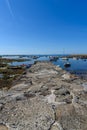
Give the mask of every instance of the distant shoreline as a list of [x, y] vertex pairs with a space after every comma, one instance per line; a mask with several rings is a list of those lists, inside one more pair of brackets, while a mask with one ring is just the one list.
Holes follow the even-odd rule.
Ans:
[[0, 56], [24, 56], [31, 55], [29, 56], [34, 55], [87, 55], [85, 52], [85, 54], [81, 53], [82, 54], [78, 53], [70, 53], [72, 54], [66, 53], [61, 53], [57, 54], [0, 54]]

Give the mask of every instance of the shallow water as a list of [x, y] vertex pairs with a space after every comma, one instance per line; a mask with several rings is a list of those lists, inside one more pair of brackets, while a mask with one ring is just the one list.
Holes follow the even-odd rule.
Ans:
[[[59, 65], [61, 67], [65, 70], [69, 71], [71, 73], [75, 74], [81, 78], [83, 78], [87, 79], [87, 59], [86, 61], [83, 59], [75, 60], [71, 58], [67, 61], [68, 60], [62, 60], [61, 57], [58, 61], [57, 59], [57, 62], [52, 62], [56, 65]], [[72, 65], [70, 67], [66, 68], [64, 66], [65, 62], [66, 64], [68, 62]]]
[[[52, 62], [53, 64], [58, 65], [64, 69], [72, 71], [75, 70], [73, 71], [81, 70], [79, 71], [83, 70], [81, 71], [87, 70], [87, 59], [85, 62], [83, 59], [75, 60], [71, 58], [67, 61], [68, 60], [62, 60], [60, 57], [56, 62]], [[29, 61], [17, 62], [13, 62], [10, 64], [14, 65], [18, 65], [27, 64], [25, 65], [29, 64], [33, 64], [35, 60], [36, 61], [49, 61], [49, 57], [47, 56], [41, 56], [40, 58], [36, 59], [31, 59], [31, 61], [27, 60]], [[71, 67], [67, 68], [64, 67], [64, 64], [68, 62], [71, 63]], [[25, 56], [25, 58], [26, 58], [26, 57]]]
[[[84, 75], [87, 79], [87, 60], [85, 61], [84, 59], [80, 59], [76, 60], [72, 58], [69, 58], [67, 62], [67, 60], [62, 60], [60, 57], [56, 62], [52, 62], [53, 64], [58, 65], [64, 69], [79, 76], [84, 77]], [[41, 56], [37, 59], [31, 59], [31, 61], [27, 60], [29, 61], [19, 62], [12, 62], [11, 65], [18, 66], [16, 65], [21, 65], [25, 64], [26, 65], [35, 63], [33, 62], [36, 61], [49, 61], [49, 56], [47, 55], [38, 55]], [[66, 68], [65, 69], [64, 64], [68, 62], [72, 65], [68, 68]], [[5, 58], [9, 58], [7, 57], [12, 58], [19, 58], [19, 56], [4, 56]], [[31, 56], [25, 56], [22, 58], [29, 59], [30, 59]], [[61, 56], [63, 55], [58, 55]]]
[[19, 66], [25, 64], [26, 65], [30, 64], [34, 64], [34, 60], [29, 61], [28, 59], [28, 61], [18, 62], [14, 62], [10, 63], [10, 65], [15, 66]]
[[[60, 65], [63, 69], [74, 71], [73, 70], [75, 71], [76, 70], [87, 70], [87, 59], [85, 62], [83, 59], [75, 60], [71, 58], [67, 61], [68, 60], [62, 60], [61, 57], [58, 61], [57, 59], [57, 62], [52, 62], [56, 65]], [[67, 68], [64, 67], [64, 64], [67, 63], [68, 61], [71, 65], [71, 67]]]

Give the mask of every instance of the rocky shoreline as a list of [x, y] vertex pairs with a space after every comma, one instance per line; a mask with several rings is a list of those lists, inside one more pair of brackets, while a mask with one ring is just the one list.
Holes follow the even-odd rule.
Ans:
[[82, 80], [77, 77], [73, 75], [71, 75], [65, 71], [49, 62], [37, 62], [36, 64], [32, 65], [32, 67], [28, 69], [27, 70], [17, 82], [14, 86], [7, 91], [6, 90], [0, 91], [0, 130], [87, 130], [87, 89], [86, 85], [84, 88], [84, 83], [85, 85], [87, 81], [86, 80]]
[[87, 59], [87, 54], [73, 54], [66, 57], [71, 58], [83, 59]]

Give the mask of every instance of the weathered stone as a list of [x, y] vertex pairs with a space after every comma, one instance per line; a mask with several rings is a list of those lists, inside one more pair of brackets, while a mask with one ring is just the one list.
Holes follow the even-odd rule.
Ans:
[[33, 91], [27, 91], [29, 92], [24, 92], [24, 96], [28, 98], [35, 97], [36, 96], [35, 93], [31, 92]]
[[19, 100], [21, 101], [26, 99], [25, 98], [23, 94], [24, 93], [14, 93], [10, 95], [9, 95], [7, 100], [11, 99], [16, 101], [20, 101]]
[[10, 130], [6, 127], [8, 126], [3, 125], [5, 124], [0, 124], [0, 130]]
[[17, 96], [16, 99], [16, 101], [25, 100], [25, 97], [23, 96]]
[[68, 90], [65, 88], [61, 88], [55, 91], [56, 96], [57, 95], [62, 95], [67, 96], [65, 95], [70, 94], [69, 90]]
[[59, 126], [53, 125], [55, 126], [52, 126], [51, 130], [61, 130], [57, 127]]
[[[34, 65], [32, 65], [32, 67], [28, 69], [24, 76], [20, 77], [20, 80], [11, 88], [7, 91], [1, 90], [0, 93], [0, 102], [1, 106], [0, 117], [0, 122], [4, 122], [9, 125], [8, 126], [9, 130], [87, 130], [87, 93], [85, 88], [81, 85], [85, 82], [83, 80], [79, 79], [72, 81], [71, 74], [70, 77], [66, 77], [70, 75], [65, 71], [48, 62], [38, 62]], [[65, 74], [67, 74], [65, 78], [61, 76]], [[6, 130], [7, 126], [2, 127]], [[30, 83], [31, 80], [33, 84]], [[4, 102], [4, 106], [3, 108], [3, 104]], [[32, 73], [29, 72], [31, 71]]]
[[0, 104], [0, 111], [3, 109], [4, 105], [2, 104]]
[[77, 104], [77, 107], [75, 107], [71, 104], [72, 105], [62, 105], [58, 106], [58, 108], [56, 110], [56, 120], [58, 120], [58, 121], [62, 126], [64, 129], [71, 130], [75, 129], [76, 130], [76, 129], [81, 130], [86, 130], [87, 128], [87, 122], [86, 124], [87, 120], [87, 115], [85, 115], [83, 116], [82, 112], [81, 112], [79, 107]]
[[69, 80], [70, 78], [70, 74], [66, 73], [67, 74], [62, 75], [62, 78], [66, 79], [64, 80]]
[[57, 122], [56, 122], [52, 125], [51, 130], [63, 130], [63, 129], [59, 123]]
[[[43, 101], [38, 98], [32, 98], [32, 100], [30, 100], [28, 99], [21, 102], [10, 102], [6, 104], [5, 108], [1, 114], [0, 115], [1, 119], [0, 117], [0, 121], [3, 120], [4, 122], [8, 121], [10, 123], [8, 124], [13, 124], [15, 122], [16, 127], [17, 125], [18, 130], [48, 130], [53, 123], [55, 119], [54, 112], [52, 108], [47, 104]], [[3, 116], [4, 114], [5, 116], [5, 117]], [[8, 126], [11, 127], [11, 126], [12, 125]], [[14, 105], [14, 109], [13, 107]]]
[[84, 89], [84, 93], [85, 91], [87, 94], [87, 83], [86, 83], [82, 85]]
[[48, 90], [46, 91], [42, 91], [41, 90], [40, 95], [46, 96], [52, 93]]

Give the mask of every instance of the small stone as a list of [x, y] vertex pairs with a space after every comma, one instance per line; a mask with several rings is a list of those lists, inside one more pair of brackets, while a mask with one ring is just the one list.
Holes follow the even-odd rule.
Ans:
[[24, 96], [27, 97], [35, 97], [36, 96], [35, 93], [31, 92], [33, 91], [27, 91], [29, 92], [24, 92]]
[[51, 130], [61, 130], [56, 126], [52, 126]]
[[63, 130], [63, 129], [59, 123], [57, 122], [56, 122], [52, 125], [51, 130]]
[[4, 106], [3, 104], [0, 104], [0, 110], [2, 110]]
[[60, 88], [60, 89], [55, 91], [55, 94], [58, 95], [64, 95], [64, 96], [68, 94], [70, 95], [70, 92], [65, 88]]
[[22, 96], [17, 96], [16, 99], [16, 101], [24, 100], [26, 98]]

